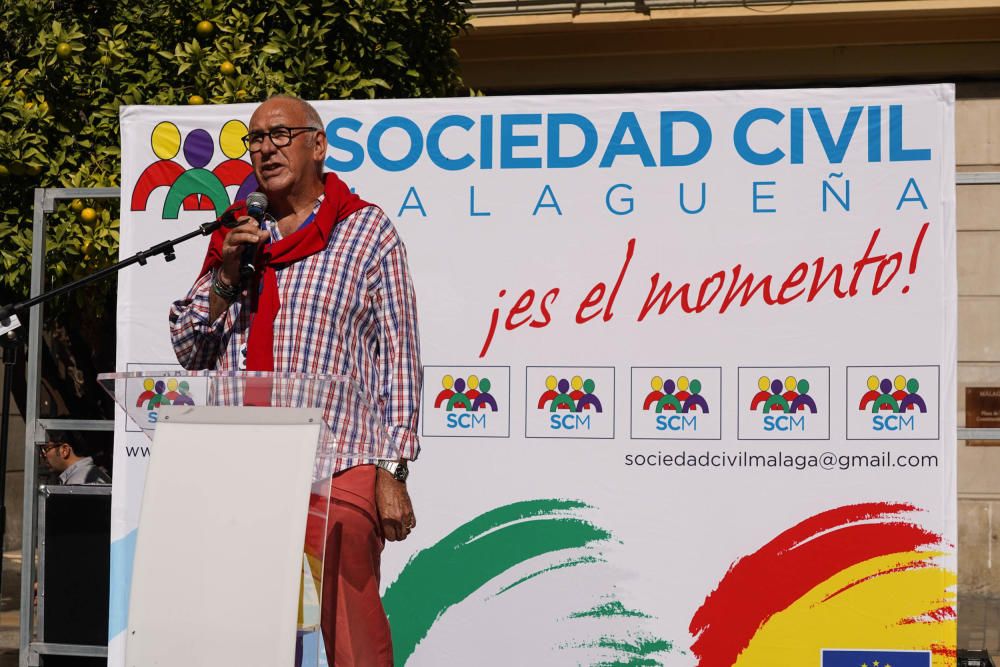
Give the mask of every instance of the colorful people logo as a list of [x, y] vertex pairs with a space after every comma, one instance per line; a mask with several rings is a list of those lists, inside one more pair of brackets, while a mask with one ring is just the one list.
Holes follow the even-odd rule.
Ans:
[[797, 379], [792, 376], [788, 376], [783, 383], [778, 377], [772, 380], [765, 376], [761, 376], [758, 381], [758, 391], [753, 398], [749, 408], [754, 411], [763, 406], [763, 413], [767, 414], [772, 411], [779, 411], [785, 413], [793, 413], [806, 410], [814, 414], [818, 412], [814, 399], [809, 395], [810, 385], [807, 379]]
[[670, 410], [680, 413], [687, 413], [693, 410], [709, 414], [709, 407], [707, 402], [701, 394], [702, 384], [698, 378], [690, 380], [684, 376], [677, 377], [676, 383], [673, 379], [664, 380], [659, 376], [654, 376], [650, 382], [652, 391], [647, 394], [643, 403], [643, 410], [647, 411], [655, 408], [655, 413], [661, 413], [665, 410]]
[[560, 410], [566, 410], [572, 412], [579, 412], [592, 409], [598, 413], [603, 412], [602, 405], [598, 397], [594, 394], [595, 382], [590, 378], [584, 379], [579, 376], [573, 376], [571, 380], [559, 379], [550, 374], [545, 381], [546, 390], [539, 398], [537, 406], [540, 410], [548, 409], [551, 413]]
[[456, 379], [449, 375], [444, 375], [441, 382], [443, 388], [435, 399], [434, 408], [439, 408], [444, 404], [446, 411], [450, 412], [458, 408], [473, 412], [478, 411], [485, 406], [490, 408], [494, 412], [498, 412], [498, 405], [491, 393], [492, 384], [488, 378], [479, 378], [475, 375], [470, 375], [466, 380], [460, 377]]
[[215, 148], [212, 136], [204, 129], [192, 129], [183, 140], [183, 155], [190, 168], [186, 169], [175, 159], [182, 150], [181, 132], [174, 123], [167, 121], [159, 123], [154, 129], [151, 136], [152, 151], [160, 159], [149, 166], [140, 174], [131, 198], [131, 211], [145, 211], [151, 192], [160, 187], [168, 187], [162, 215], [162, 219], [177, 219], [182, 204], [185, 210], [199, 210], [214, 211], [218, 217], [232, 204], [226, 187], [239, 186], [234, 200], [241, 200], [259, 187], [251, 165], [242, 159], [248, 151], [241, 138], [247, 134], [247, 127], [242, 121], [234, 119], [224, 124], [219, 134], [219, 146], [227, 159], [210, 170], [206, 168], [214, 156]]
[[919, 381], [915, 378], [908, 379], [901, 375], [897, 375], [893, 380], [886, 378], [880, 379], [874, 374], [867, 379], [868, 391], [862, 396], [858, 410], [867, 410], [871, 404], [871, 413], [887, 410], [896, 413], [900, 413], [915, 409], [922, 413], [926, 413], [927, 409], [925, 401], [918, 392], [920, 388]]
[[144, 391], [137, 397], [136, 407], [146, 407], [147, 410], [152, 411], [162, 406], [169, 405], [195, 405], [194, 401], [190, 395], [190, 384], [185, 380], [179, 381], [175, 378], [170, 378], [165, 381], [146, 378], [143, 383]]

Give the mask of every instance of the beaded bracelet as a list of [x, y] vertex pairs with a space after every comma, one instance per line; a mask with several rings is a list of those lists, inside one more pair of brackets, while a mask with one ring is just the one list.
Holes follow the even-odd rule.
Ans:
[[216, 274], [212, 284], [212, 292], [228, 302], [232, 302], [236, 300], [240, 294], [240, 290], [238, 286], [225, 284], [220, 278], [218, 274]]

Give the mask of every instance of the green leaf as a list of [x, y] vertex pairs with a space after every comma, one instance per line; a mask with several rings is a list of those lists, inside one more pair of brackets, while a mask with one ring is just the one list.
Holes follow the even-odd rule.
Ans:
[[[33, 187], [104, 187], [120, 182], [120, 131], [118, 115], [120, 104], [184, 104], [195, 92], [211, 103], [261, 99], [281, 91], [310, 98], [341, 99], [381, 96], [445, 96], [463, 92], [451, 39], [469, 22], [463, 0], [290, 0], [262, 5], [233, 0], [145, 3], [41, 2], [37, 0], [5, 0], [0, 27], [0, 163], [9, 169], [40, 168], [40, 174], [0, 177], [0, 298], [5, 294], [28, 294], [31, 258]], [[101, 212], [94, 227], [81, 227], [77, 214], [63, 204], [50, 216], [49, 275], [58, 282], [72, 275], [84, 275], [114, 259], [119, 241], [117, 201], [88, 202]], [[196, 36], [195, 25], [202, 19], [213, 21], [217, 30], [209, 37]], [[227, 58], [237, 65], [237, 77], [221, 77], [218, 66]], [[70, 43], [71, 57], [61, 61], [54, 48], [62, 41]], [[86, 259], [80, 254], [84, 238], [92, 242]], [[97, 316], [96, 309], [81, 316], [81, 322]], [[115, 288], [111, 281], [101, 288], [106, 295]]]

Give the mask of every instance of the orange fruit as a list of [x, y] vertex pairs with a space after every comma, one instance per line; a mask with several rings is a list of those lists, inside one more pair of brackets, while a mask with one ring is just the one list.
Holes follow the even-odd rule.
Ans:
[[74, 199], [70, 204], [70, 208], [75, 212], [79, 213], [84, 208], [82, 200], [78, 199]]
[[212, 34], [214, 29], [214, 25], [211, 21], [205, 20], [201, 20], [196, 26], [196, 31], [199, 36], [206, 37]]
[[59, 58], [64, 60], [70, 57], [72, 53], [72, 48], [70, 44], [65, 42], [62, 42], [57, 45], [56, 50], [57, 55]]
[[220, 66], [220, 71], [223, 75], [228, 76], [232, 76], [235, 72], [235, 67], [232, 62], [227, 60], [223, 62]]
[[92, 208], [88, 207], [83, 209], [80, 213], [80, 218], [84, 223], [88, 224], [92, 224], [97, 218], [97, 212]]
[[188, 102], [191, 105], [199, 105], [204, 104], [205, 100], [201, 96], [197, 95], [190, 95]]

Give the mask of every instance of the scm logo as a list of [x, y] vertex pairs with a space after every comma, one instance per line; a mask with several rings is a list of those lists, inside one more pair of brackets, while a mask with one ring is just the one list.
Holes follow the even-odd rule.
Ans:
[[580, 416], [582, 415], [552, 415], [550, 418], [550, 428], [557, 430], [561, 429], [566, 430], [576, 430], [580, 429], [589, 430], [591, 427], [591, 422], [590, 415]]
[[911, 431], [915, 429], [915, 420], [913, 415], [907, 416], [892, 415], [884, 416], [877, 415], [873, 417], [873, 431], [903, 431], [907, 430]]
[[675, 431], [698, 431], [697, 415], [677, 415], [665, 416], [661, 415], [656, 417], [656, 429], [662, 431], [666, 430]]
[[[695, 412], [706, 414], [710, 412], [706, 399], [701, 395], [702, 383], [698, 378], [689, 380], [686, 376], [679, 376], [676, 381], [670, 378], [664, 379], [657, 375], [650, 380], [651, 391], [647, 394], [643, 402], [643, 411], [656, 411], [656, 431], [687, 431], [698, 432], [698, 418]], [[672, 412], [681, 414], [661, 414], [665, 412]]]
[[[761, 409], [764, 414], [763, 421], [763, 431], [768, 432], [805, 432], [807, 427], [805, 415], [795, 415], [800, 411], [814, 414], [818, 411], [815, 402], [809, 394], [810, 384], [807, 379], [798, 379], [789, 375], [783, 383], [779, 378], [772, 379], [762, 375], [758, 380], [758, 391], [751, 400], [750, 409], [755, 411]], [[773, 411], [784, 413], [779, 415], [769, 414]]]
[[[546, 390], [540, 396], [537, 403], [537, 408], [551, 413], [548, 424], [551, 430], [590, 430], [592, 426], [591, 415], [585, 412], [599, 413], [603, 412], [603, 406], [599, 398], [595, 393], [596, 384], [593, 379], [574, 376], [569, 380], [564, 378], [558, 379], [553, 375], [549, 375], [545, 381]], [[564, 411], [570, 414], [557, 414]]]
[[[916, 378], [907, 378], [898, 374], [892, 381], [887, 377], [881, 379], [876, 375], [871, 375], [867, 380], [867, 392], [862, 395], [858, 409], [873, 413], [871, 420], [871, 430], [875, 432], [888, 431], [914, 431], [917, 427], [914, 413], [927, 413], [927, 407], [924, 398], [919, 394], [920, 384]], [[883, 415], [879, 412], [890, 412], [891, 414]]]
[[806, 427], [805, 416], [799, 416], [777, 415], [779, 416], [767, 415], [763, 419], [765, 431], [773, 431], [788, 432], [797, 431], [804, 432]]
[[499, 410], [495, 397], [491, 394], [492, 384], [488, 378], [471, 375], [467, 378], [455, 378], [449, 374], [442, 377], [442, 389], [435, 398], [434, 409], [444, 408], [446, 412], [445, 426], [449, 429], [472, 430], [488, 428], [488, 411], [494, 413]]
[[810, 384], [807, 379], [797, 379], [792, 376], [788, 376], [783, 383], [778, 377], [772, 380], [765, 376], [761, 376], [758, 380], [758, 392], [754, 395], [749, 408], [754, 411], [761, 409], [765, 415], [773, 411], [779, 411], [785, 413], [791, 413], [806, 411], [813, 414], [817, 414], [817, 407], [815, 401], [809, 394]]
[[158, 408], [162, 406], [177, 405], [195, 405], [194, 401], [190, 395], [190, 386], [187, 380], [178, 380], [174, 378], [170, 378], [165, 381], [147, 377], [143, 382], [143, 390], [137, 398], [135, 406], [141, 408], [146, 408], [146, 420], [148, 424], [155, 425], [158, 420]]
[[738, 439], [745, 440], [828, 440], [830, 432], [830, 378], [829, 366], [774, 366], [770, 367], [740, 367], [739, 372], [739, 388]]

